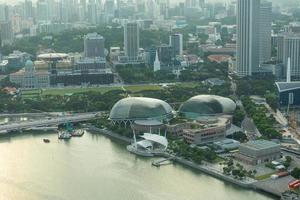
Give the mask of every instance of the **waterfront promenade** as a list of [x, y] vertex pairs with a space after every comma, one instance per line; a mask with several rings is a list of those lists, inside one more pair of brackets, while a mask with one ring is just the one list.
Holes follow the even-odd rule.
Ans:
[[[173, 157], [172, 158], [173, 161], [180, 164], [202, 172], [203, 173], [207, 174], [216, 178], [243, 188], [248, 189], [260, 191], [267, 193], [275, 197], [280, 198], [282, 192], [286, 191], [286, 183], [290, 178], [279, 179], [274, 181], [275, 180], [268, 179], [264, 181], [259, 181], [248, 177], [240, 180], [235, 178], [232, 176], [225, 175], [222, 171], [221, 166], [217, 166], [213, 164], [203, 161], [201, 165], [195, 163], [181, 157], [171, 155], [167, 153], [162, 154], [157, 154], [157, 156], [167, 158]], [[130, 138], [122, 136], [109, 130], [97, 128], [91, 125], [84, 126], [92, 131], [100, 132], [102, 134], [114, 139], [116, 139], [129, 144], [133, 141]], [[273, 184], [277, 185], [279, 187], [272, 187]]]

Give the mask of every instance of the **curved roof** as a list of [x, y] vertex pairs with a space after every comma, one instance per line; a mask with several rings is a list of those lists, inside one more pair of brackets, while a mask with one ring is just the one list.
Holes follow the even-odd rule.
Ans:
[[142, 147], [146, 149], [150, 147], [153, 147], [153, 145], [151, 141], [145, 140], [141, 140], [143, 141], [140, 141], [136, 143], [137, 145]]
[[146, 139], [145, 140], [160, 144], [161, 145], [166, 148], [168, 147], [168, 140], [164, 137], [159, 135], [147, 133], [143, 133], [145, 134], [139, 137]]
[[207, 115], [226, 114], [230, 114], [234, 112], [236, 108], [236, 105], [234, 101], [228, 98], [223, 97], [214, 95], [199, 95], [194, 97], [193, 97], [188, 100], [181, 105], [179, 109], [179, 112], [185, 114], [196, 117], [203, 115]]
[[46, 54], [42, 54], [38, 55], [38, 59], [47, 60], [58, 60], [63, 59], [69, 56], [67, 55], [69, 54], [61, 53], [48, 53]]
[[173, 115], [173, 110], [170, 105], [165, 102], [161, 100], [151, 98], [137, 97], [129, 97], [121, 100], [116, 103], [111, 110], [110, 115], [110, 119], [113, 120], [128, 120], [149, 119], [153, 119], [160, 120], [167, 119]]

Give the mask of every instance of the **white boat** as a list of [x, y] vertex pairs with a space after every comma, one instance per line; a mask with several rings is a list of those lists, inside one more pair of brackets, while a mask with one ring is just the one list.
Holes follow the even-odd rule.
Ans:
[[76, 130], [71, 133], [72, 136], [75, 137], [80, 137], [84, 135], [85, 131], [86, 130], [80, 129], [78, 130]]
[[66, 131], [60, 131], [58, 134], [58, 139], [65, 139], [63, 140], [71, 139], [72, 135]]

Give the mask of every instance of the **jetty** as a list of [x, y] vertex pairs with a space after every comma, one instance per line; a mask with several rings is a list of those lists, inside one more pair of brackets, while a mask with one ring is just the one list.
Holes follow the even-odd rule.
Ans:
[[164, 165], [168, 165], [172, 164], [171, 160], [172, 161], [176, 158], [172, 156], [172, 157], [165, 158], [157, 160], [152, 162], [152, 166], [159, 167]]

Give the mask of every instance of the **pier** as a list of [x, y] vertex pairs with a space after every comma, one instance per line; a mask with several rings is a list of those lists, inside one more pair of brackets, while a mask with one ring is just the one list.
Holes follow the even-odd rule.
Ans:
[[172, 164], [171, 160], [172, 161], [176, 158], [174, 157], [168, 157], [170, 158], [166, 158], [155, 161], [152, 162], [152, 166], [159, 167], [164, 165], [168, 165]]

